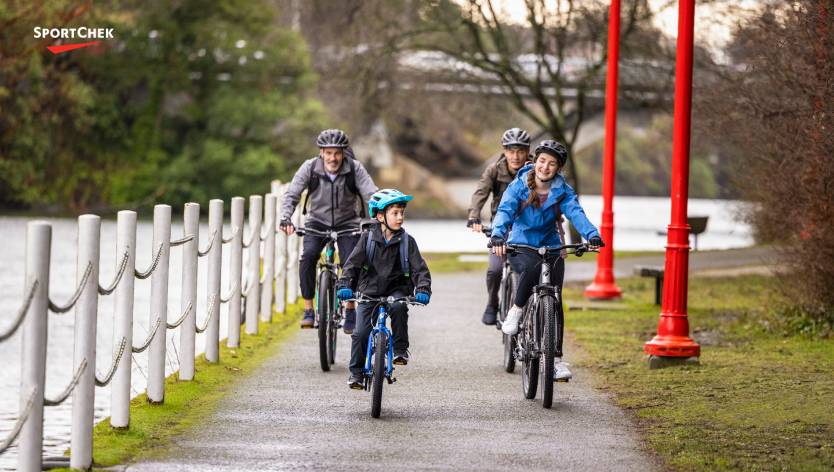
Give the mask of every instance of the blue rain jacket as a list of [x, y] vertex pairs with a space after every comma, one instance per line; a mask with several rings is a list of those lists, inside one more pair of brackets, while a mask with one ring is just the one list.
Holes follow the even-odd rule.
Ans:
[[[512, 244], [523, 244], [535, 247], [555, 247], [563, 245], [557, 227], [555, 205], [559, 205], [562, 214], [566, 216], [586, 241], [595, 236], [599, 236], [599, 231], [588, 219], [578, 201], [576, 194], [561, 175], [557, 175], [552, 181], [549, 196], [540, 209], [526, 203], [530, 191], [526, 183], [527, 179], [526, 174], [533, 170], [533, 164], [529, 164], [518, 171], [517, 175], [504, 193], [494, 219], [492, 235], [503, 238]], [[509, 238], [505, 235], [511, 227]]]

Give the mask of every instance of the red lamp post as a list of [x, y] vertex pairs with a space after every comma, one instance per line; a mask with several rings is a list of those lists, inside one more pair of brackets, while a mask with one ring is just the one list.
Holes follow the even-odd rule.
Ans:
[[664, 285], [660, 318], [656, 337], [644, 345], [644, 351], [650, 356], [650, 366], [655, 367], [663, 365], [664, 360], [679, 360], [683, 358], [697, 358], [700, 354], [700, 346], [690, 338], [687, 311], [689, 234], [690, 227], [687, 223], [687, 210], [691, 109], [695, 0], [679, 0], [679, 11], [676, 68], [672, 177], [671, 196], [672, 203], [671, 220], [668, 230]]
[[601, 228], [601, 236], [606, 245], [600, 250], [596, 275], [593, 282], [585, 290], [585, 297], [591, 299], [606, 300], [619, 298], [622, 294], [621, 290], [615, 283], [613, 271], [613, 233], [614, 229], [612, 203], [615, 180], [615, 159], [617, 108], [618, 68], [620, 25], [620, 0], [612, 0], [609, 21], [607, 78], [606, 83], [605, 134], [603, 173], [603, 207]]

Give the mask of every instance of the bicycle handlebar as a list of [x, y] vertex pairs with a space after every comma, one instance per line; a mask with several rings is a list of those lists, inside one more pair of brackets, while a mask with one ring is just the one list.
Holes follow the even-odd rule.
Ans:
[[298, 228], [294, 231], [300, 236], [304, 236], [305, 234], [309, 234], [334, 240], [334, 241], [338, 239], [338, 237], [348, 235], [357, 235], [361, 234], [361, 230], [353, 228], [335, 231], [324, 231], [316, 230], [312, 228]]
[[412, 305], [425, 306], [425, 304], [417, 302], [413, 296], [403, 297], [395, 297], [391, 296], [387, 297], [369, 297], [357, 292], [357, 296], [351, 299], [342, 300], [348, 302], [356, 302], [363, 303], [374, 302], [379, 303], [384, 302], [390, 304], [400, 302], [404, 302]]

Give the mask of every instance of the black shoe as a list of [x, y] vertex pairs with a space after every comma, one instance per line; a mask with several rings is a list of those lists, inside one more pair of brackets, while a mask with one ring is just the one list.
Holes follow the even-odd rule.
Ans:
[[348, 384], [350, 389], [360, 390], [364, 390], [364, 378], [362, 374], [356, 374], [352, 373], [348, 380]]
[[497, 312], [496, 308], [488, 305], [485, 310], [482, 319], [483, 324], [488, 325], [495, 325], [497, 320]]
[[408, 349], [404, 351], [394, 353], [393, 364], [396, 365], [407, 365], [409, 360], [409, 354]]

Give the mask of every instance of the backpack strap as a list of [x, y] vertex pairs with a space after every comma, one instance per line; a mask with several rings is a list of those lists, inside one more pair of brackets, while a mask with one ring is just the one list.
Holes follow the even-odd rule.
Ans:
[[307, 214], [307, 208], [309, 199], [311, 194], [317, 189], [320, 184], [320, 177], [314, 171], [315, 165], [315, 161], [310, 167], [310, 175], [308, 180], [307, 191], [302, 208], [303, 208], [302, 212], [303, 216]]
[[356, 183], [356, 165], [353, 158], [352, 153], [348, 159], [348, 163], [350, 168], [350, 172], [345, 176], [346, 182], [346, 188], [352, 193], [358, 197], [360, 201], [360, 218], [365, 218], [366, 214], [364, 201]]
[[376, 245], [373, 239], [373, 232], [368, 229], [365, 250], [366, 256], [365, 263], [363, 266], [363, 270], [368, 271], [369, 269], [375, 253]]
[[405, 276], [410, 278], [410, 265], [408, 256], [409, 250], [409, 236], [403, 229], [403, 231], [399, 247], [399, 255], [401, 267]]

